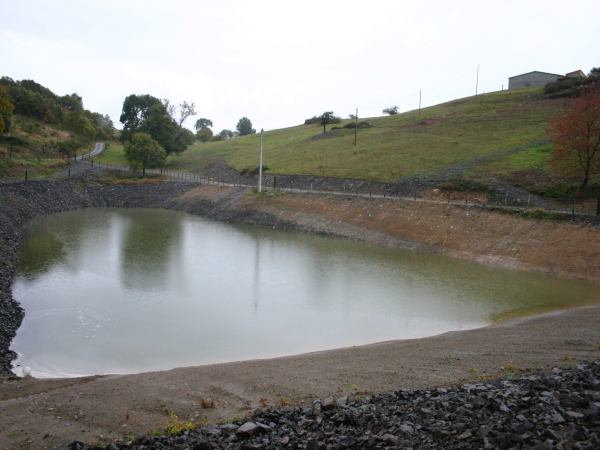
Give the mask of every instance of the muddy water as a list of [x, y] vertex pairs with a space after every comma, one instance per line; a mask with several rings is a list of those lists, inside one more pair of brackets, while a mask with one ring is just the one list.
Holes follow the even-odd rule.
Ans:
[[499, 318], [600, 302], [599, 286], [532, 273], [503, 269], [455, 259], [311, 235], [219, 223], [183, 213], [161, 210], [135, 209], [85, 209], [39, 219], [27, 224], [20, 270], [13, 286], [14, 296], [26, 310], [26, 316], [11, 348], [19, 353], [19, 367], [30, 366], [35, 376], [45, 377], [111, 373], [130, 373], [196, 365], [279, 356], [396, 339], [414, 338], [483, 326]]

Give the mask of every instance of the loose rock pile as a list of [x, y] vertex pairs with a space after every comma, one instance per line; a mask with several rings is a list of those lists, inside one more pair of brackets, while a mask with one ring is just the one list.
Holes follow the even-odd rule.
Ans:
[[[501, 380], [468, 384], [455, 388], [440, 388], [433, 390], [402, 390], [390, 395], [362, 396], [358, 395], [334, 399], [316, 400], [312, 406], [255, 411], [251, 417], [241, 422], [223, 425], [212, 425], [177, 435], [151, 437], [146, 435], [139, 436], [131, 443], [118, 442], [107, 445], [106, 450], [125, 449], [197, 449], [201, 450], [232, 449], [251, 450], [283, 448], [288, 449], [324, 450], [351, 448], [364, 449], [394, 448], [409, 449], [600, 449], [600, 359], [591, 364], [563, 370], [555, 368], [550, 375], [535, 374], [516, 380]], [[80, 442], [74, 442], [64, 449], [83, 450], [92, 448]]]

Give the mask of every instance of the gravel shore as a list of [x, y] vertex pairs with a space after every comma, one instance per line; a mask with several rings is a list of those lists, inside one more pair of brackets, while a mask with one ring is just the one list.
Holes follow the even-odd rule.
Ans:
[[171, 449], [227, 450], [294, 449], [319, 450], [348, 449], [536, 449], [596, 449], [600, 447], [600, 360], [593, 363], [562, 370], [555, 367], [549, 375], [535, 374], [520, 378], [471, 383], [456, 387], [417, 390], [405, 389], [384, 395], [349, 395], [337, 398], [316, 399], [310, 404], [300, 407], [256, 409], [244, 419], [225, 424], [213, 424], [170, 435], [139, 435], [130, 441], [118, 441], [99, 448], [75, 441], [62, 450]]

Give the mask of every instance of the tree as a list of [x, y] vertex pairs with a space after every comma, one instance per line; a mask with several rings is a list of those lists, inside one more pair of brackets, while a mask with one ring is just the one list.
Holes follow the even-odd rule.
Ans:
[[0, 135], [10, 128], [10, 117], [14, 109], [14, 107], [10, 101], [8, 97], [4, 92], [3, 88], [0, 84]]
[[194, 126], [196, 130], [197, 131], [198, 131], [205, 128], [209, 128], [213, 127], [213, 122], [210, 120], [205, 118], [201, 118], [196, 121]]
[[[195, 104], [192, 100], [191, 102], [184, 101], [178, 105], [178, 109], [173, 105], [172, 105], [168, 99], [163, 99], [163, 103], [170, 117], [176, 124], [176, 131], [174, 140], [177, 148], [181, 147], [177, 145], [182, 141], [185, 142], [184, 136], [185, 134], [183, 124], [188, 118], [197, 114], [195, 110]], [[184, 147], [178, 152], [182, 151], [186, 148]], [[175, 115], [178, 110], [178, 116]]]
[[83, 99], [75, 93], [57, 98], [57, 103], [67, 109], [74, 112], [83, 110]]
[[185, 102], [179, 105], [180, 110], [177, 121], [172, 117], [176, 111], [176, 107], [167, 101], [163, 102], [150, 95], [129, 95], [124, 102], [120, 122], [124, 125], [120, 137], [121, 142], [130, 142], [136, 132], [146, 132], [163, 147], [167, 154], [178, 154], [185, 150], [188, 145], [183, 137], [184, 133], [182, 123], [191, 115], [195, 114], [194, 104]]
[[166, 151], [162, 146], [147, 133], [139, 132], [133, 135], [131, 142], [125, 142], [124, 149], [125, 156], [133, 170], [137, 170], [142, 169], [142, 176], [145, 176], [145, 169], [159, 166], [165, 163], [166, 157]]
[[246, 117], [242, 117], [236, 126], [236, 130], [238, 131], [240, 137], [241, 136], [248, 135], [257, 133], [256, 132], [256, 130], [252, 128], [252, 124], [250, 120]]
[[150, 95], [143, 95], [139, 96], [134, 94], [127, 97], [124, 101], [121, 115], [119, 120], [124, 125], [120, 136], [121, 142], [130, 141], [142, 122], [147, 119], [151, 107], [156, 104], [160, 104], [160, 100]]
[[318, 116], [316, 116], [308, 120], [315, 120], [311, 123], [316, 123], [323, 126], [323, 132], [327, 131], [326, 130], [326, 125], [331, 124], [337, 124], [341, 122], [340, 117], [334, 115], [333, 111], [327, 111]]
[[382, 110], [382, 113], [390, 115], [394, 115], [398, 114], [399, 110], [399, 107], [397, 106], [391, 106], [393, 107], [389, 107]]
[[213, 131], [208, 128], [201, 128], [196, 134], [198, 139], [200, 142], [205, 143], [209, 141], [213, 136]]
[[554, 138], [554, 151], [551, 159], [551, 163], [557, 171], [567, 176], [577, 176], [583, 178], [582, 187], [586, 187], [591, 175], [595, 173], [600, 173], [600, 83], [585, 86], [578, 98], [573, 99], [566, 115], [557, 115], [550, 121], [548, 133]]
[[222, 141], [223, 140], [229, 139], [233, 137], [233, 133], [231, 130], [223, 129], [219, 134], [219, 135]]

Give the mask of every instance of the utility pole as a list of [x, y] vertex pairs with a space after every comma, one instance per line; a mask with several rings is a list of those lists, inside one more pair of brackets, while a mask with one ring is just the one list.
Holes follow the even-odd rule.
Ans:
[[264, 131], [262, 128], [261, 130], [260, 152], [259, 171], [259, 175], [258, 192], [260, 193], [262, 190], [262, 170], [263, 162], [262, 164], [263, 154], [263, 137]]
[[476, 97], [478, 94], [478, 78], [479, 68], [479, 64], [477, 67], [477, 71], [476, 86]]
[[419, 102], [418, 119], [418, 124], [420, 124], [420, 120], [421, 106], [421, 89], [420, 91]]
[[358, 145], [357, 144], [357, 132], [358, 114], [358, 108], [356, 108], [355, 123], [355, 135], [354, 146]]

